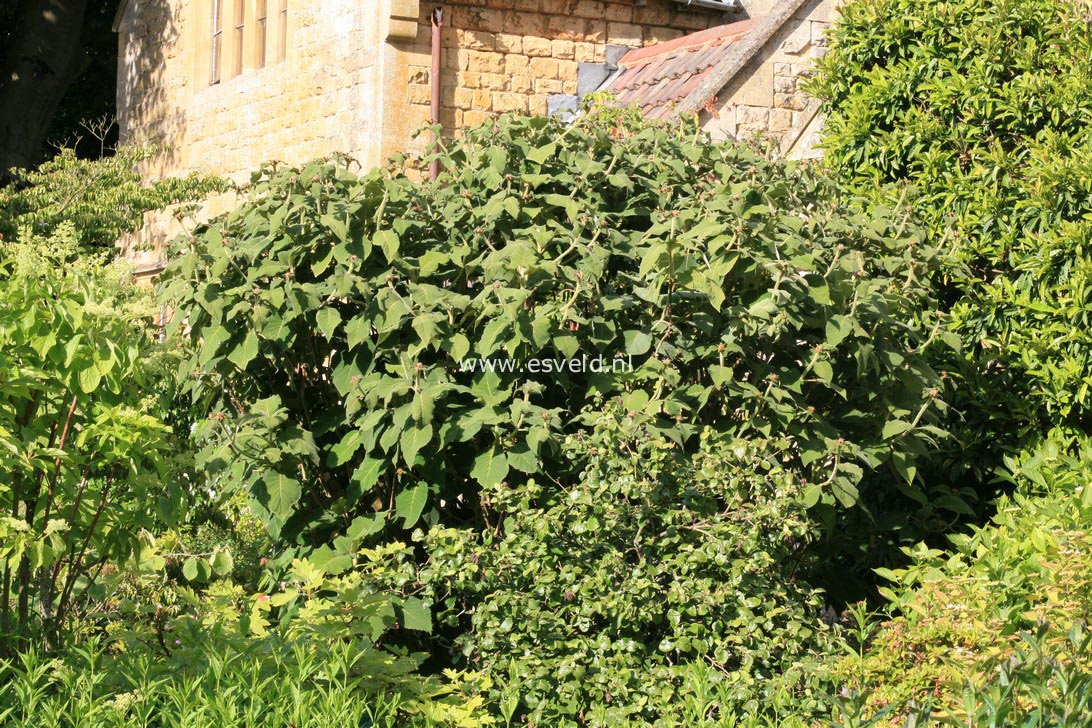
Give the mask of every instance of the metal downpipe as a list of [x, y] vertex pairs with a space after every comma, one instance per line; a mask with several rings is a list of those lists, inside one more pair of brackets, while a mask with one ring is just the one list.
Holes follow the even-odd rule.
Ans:
[[[435, 8], [431, 14], [432, 39], [431, 54], [431, 118], [430, 122], [433, 126], [432, 139], [432, 154], [438, 153], [439, 148], [439, 133], [435, 126], [440, 125], [441, 91], [441, 68], [443, 13], [442, 8]], [[432, 160], [429, 165], [430, 179], [434, 181], [439, 177], [439, 160]]]

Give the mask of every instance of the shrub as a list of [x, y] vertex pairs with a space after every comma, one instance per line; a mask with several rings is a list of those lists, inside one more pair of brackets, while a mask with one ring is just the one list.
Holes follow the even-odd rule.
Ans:
[[[59, 632], [90, 584], [138, 551], [159, 506], [165, 513], [176, 499], [170, 479], [163, 479], [171, 435], [161, 419], [150, 376], [155, 358], [151, 353], [154, 342], [146, 326], [136, 323], [141, 294], [116, 288], [120, 274], [82, 263], [60, 266], [75, 250], [69, 246], [66, 255], [25, 245], [0, 247], [0, 377], [4, 378], [0, 407], [0, 585], [0, 645], [10, 649], [13, 639], [26, 639], [37, 626], [45, 627], [46, 644], [54, 644]], [[51, 242], [64, 243], [63, 234]]]
[[482, 495], [492, 516], [485, 530], [435, 529], [426, 537], [429, 561], [420, 576], [450, 619], [469, 610], [469, 627], [456, 643], [467, 665], [496, 683], [492, 701], [509, 721], [515, 715], [534, 725], [724, 725], [745, 715], [777, 723], [818, 717], [826, 699], [817, 684], [818, 654], [827, 642], [827, 627], [820, 621], [821, 595], [795, 578], [807, 545], [818, 533], [804, 506], [804, 485], [786, 463], [793, 461], [787, 440], [736, 440], [703, 430], [699, 450], [691, 456], [651, 428], [651, 418], [632, 418], [616, 406], [595, 419], [591, 430], [567, 437], [565, 451], [584, 470], [577, 480], [557, 482], [533, 479], [521, 485], [484, 488]]
[[1092, 186], [1092, 100], [1086, 90], [1092, 85], [1092, 30], [1076, 4], [1061, 0], [965, 0], [924, 4], [903, 0], [860, 0], [846, 4], [812, 90], [825, 98], [829, 112], [824, 143], [829, 164], [840, 178], [865, 193], [881, 190], [885, 199], [905, 195], [937, 245], [950, 245], [970, 267], [971, 275], [949, 281], [953, 328], [966, 344], [965, 384], [959, 395], [975, 445], [995, 452], [981, 459], [991, 469], [999, 446], [1059, 425], [1081, 431], [1092, 422], [1087, 306], [1089, 217]]
[[84, 253], [110, 254], [121, 234], [140, 228], [145, 212], [164, 209], [172, 204], [199, 200], [211, 192], [224, 189], [223, 181], [203, 175], [193, 174], [184, 178], [167, 178], [145, 186], [138, 170], [139, 164], [155, 155], [156, 150], [150, 148], [120, 147], [113, 155], [92, 161], [78, 158], [73, 149], [64, 148], [54, 157], [33, 170], [14, 170], [13, 182], [0, 188], [0, 237], [10, 241], [21, 238], [25, 243], [30, 236], [49, 237], [63, 223], [73, 224], [80, 247]]
[[[167, 288], [180, 313], [174, 322], [197, 346], [179, 376], [210, 417], [199, 426], [202, 465], [221, 487], [247, 490], [273, 533], [314, 546], [349, 528], [377, 531], [386, 519], [407, 530], [425, 520], [489, 522], [477, 490], [566, 473], [559, 445], [581, 426], [581, 410], [592, 400], [618, 397], [660, 437], [688, 448], [706, 425], [727, 436], [777, 438], [808, 484], [804, 502], [829, 515], [858, 501], [862, 487], [896, 498], [900, 490], [918, 496], [914, 457], [944, 433], [932, 425], [944, 405], [942, 379], [924, 363], [922, 351], [935, 342], [939, 329], [914, 327], [931, 295], [927, 280], [936, 255], [895, 213], [864, 208], [809, 171], [769, 161], [747, 147], [711, 143], [690, 127], [643, 126], [591, 113], [569, 127], [541, 118], [507, 118], [472, 131], [441, 154], [445, 172], [436, 185], [418, 184], [394, 169], [354, 176], [338, 161], [318, 161], [299, 168], [268, 166], [255, 176], [245, 205], [177, 242]], [[633, 371], [590, 372], [573, 368], [533, 378], [518, 368], [531, 360], [614, 359], [620, 354]], [[490, 357], [514, 363], [512, 370], [484, 363]]]
[[[1092, 618], [1092, 539], [1085, 528], [1092, 508], [1092, 445], [1049, 442], [1007, 463], [1020, 482], [1016, 493], [999, 499], [992, 523], [952, 537], [948, 551], [919, 546], [909, 551], [912, 563], [905, 569], [880, 571], [893, 584], [883, 591], [897, 615], [858, 640], [860, 652], [841, 663], [847, 687], [860, 692], [865, 715], [887, 705], [891, 720], [927, 705], [931, 715], [975, 722], [984, 714], [1033, 717], [1035, 705], [1069, 708], [1077, 721], [1065, 725], [1083, 725], [1090, 719], [1088, 682], [1089, 656], [1087, 640], [1070, 630]], [[1078, 448], [1078, 457], [1064, 454]]]

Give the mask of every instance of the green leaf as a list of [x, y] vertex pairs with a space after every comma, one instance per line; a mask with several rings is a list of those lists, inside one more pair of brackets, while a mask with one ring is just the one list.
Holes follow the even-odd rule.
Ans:
[[247, 333], [242, 344], [234, 349], [226, 358], [239, 369], [244, 370], [247, 366], [256, 356], [259, 350], [259, 342], [257, 334], [252, 330]]
[[433, 430], [431, 423], [423, 426], [411, 427], [403, 431], [399, 441], [402, 456], [408, 466], [414, 466], [414, 460], [418, 452], [432, 440]]
[[449, 350], [452, 360], [457, 364], [461, 363], [470, 349], [470, 345], [467, 337], [461, 334], [456, 334], [451, 337]]
[[884, 426], [882, 432], [882, 437], [885, 441], [914, 428], [912, 424], [908, 422], [900, 420], [890, 420]]
[[825, 327], [826, 345], [830, 347], [836, 347], [846, 338], [853, 328], [853, 323], [851, 319], [841, 315], [835, 315], [828, 320]]
[[364, 434], [359, 430], [352, 430], [343, 437], [341, 441], [330, 450], [330, 464], [334, 467], [339, 467], [350, 461], [363, 442]]
[[845, 477], [839, 476], [832, 481], [832, 490], [836, 498], [840, 504], [847, 508], [854, 506], [857, 501], [859, 496], [856, 484], [851, 480]]
[[816, 484], [809, 484], [804, 490], [802, 496], [802, 500], [804, 507], [809, 509], [815, 506], [820, 500], [822, 493], [822, 488]]
[[400, 606], [401, 615], [400, 619], [402, 627], [406, 629], [431, 633], [432, 624], [430, 611], [421, 600], [415, 597], [407, 597]]
[[226, 576], [232, 572], [234, 566], [233, 559], [229, 551], [223, 550], [219, 550], [213, 556], [211, 562], [212, 569], [218, 576]]
[[531, 161], [541, 165], [556, 154], [557, 145], [554, 143], [549, 143], [545, 145], [531, 150], [526, 153], [526, 158]]
[[198, 362], [200, 366], [204, 367], [214, 358], [219, 355], [219, 348], [232, 337], [230, 330], [225, 327], [220, 326], [207, 329], [203, 332], [203, 340], [198, 358]]
[[351, 478], [360, 488], [362, 492], [367, 492], [377, 483], [381, 474], [385, 469], [386, 465], [386, 461], [370, 457], [365, 459], [363, 463], [354, 470]]
[[302, 493], [300, 485], [298, 481], [278, 472], [270, 471], [263, 477], [262, 481], [265, 486], [265, 499], [259, 498], [259, 500], [268, 510], [278, 518], [285, 519], [291, 514]]
[[905, 453], [899, 452], [894, 452], [892, 459], [893, 465], [901, 477], [905, 480], [908, 485], [913, 485], [914, 481], [916, 477], [917, 469], [911, 456]]
[[372, 516], [363, 516], [355, 518], [350, 525], [346, 532], [346, 536], [352, 539], [361, 539], [379, 532], [383, 527], [385, 520], [382, 515], [377, 514]]
[[78, 376], [80, 388], [84, 392], [89, 394], [94, 392], [98, 387], [101, 381], [101, 375], [96, 365], [92, 364], [81, 370]]
[[651, 336], [647, 333], [642, 331], [631, 330], [624, 332], [625, 351], [627, 354], [635, 356], [645, 354], [650, 350], [652, 342]]
[[334, 308], [327, 307], [319, 310], [316, 315], [316, 322], [319, 329], [323, 335], [327, 340], [333, 340], [337, 328], [340, 324], [342, 319], [340, 313]]
[[417, 523], [427, 502], [429, 491], [427, 484], [421, 482], [414, 487], [402, 490], [395, 496], [395, 516], [403, 520], [404, 527], [408, 529]]
[[400, 242], [398, 235], [388, 229], [376, 232], [372, 239], [373, 244], [382, 250], [388, 262], [393, 263], [397, 261]]
[[491, 487], [503, 481], [509, 470], [509, 464], [504, 454], [499, 452], [495, 446], [480, 454], [476, 459], [470, 475], [479, 482], [482, 486]]
[[731, 367], [714, 365], [709, 367], [709, 371], [710, 377], [714, 385], [719, 386], [734, 379], [734, 371]]
[[537, 457], [527, 444], [521, 443], [507, 452], [506, 457], [510, 465], [517, 470], [530, 474], [536, 473], [540, 471], [540, 463]]
[[526, 437], [527, 443], [532, 450], [537, 453], [540, 451], [542, 445], [550, 440], [552, 432], [548, 426], [537, 426], [531, 428], [528, 432]]

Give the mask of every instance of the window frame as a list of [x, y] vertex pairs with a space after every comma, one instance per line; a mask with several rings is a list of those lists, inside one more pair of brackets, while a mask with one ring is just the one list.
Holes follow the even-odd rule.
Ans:
[[232, 43], [231, 78], [242, 74], [245, 66], [244, 50], [246, 45], [246, 25], [247, 15], [246, 10], [247, 0], [233, 0], [233, 22], [232, 26], [233, 34]]
[[221, 84], [222, 78], [223, 25], [222, 20], [223, 0], [211, 0], [211, 26], [209, 55], [210, 63], [209, 86]]

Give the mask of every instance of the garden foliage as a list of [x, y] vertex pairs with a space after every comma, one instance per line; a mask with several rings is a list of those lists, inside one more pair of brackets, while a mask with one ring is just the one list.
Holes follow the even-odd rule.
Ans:
[[952, 248], [969, 266], [970, 276], [954, 275], [948, 288], [954, 328], [966, 344], [965, 386], [960, 393], [974, 438], [981, 446], [1014, 441], [1056, 426], [1085, 429], [1092, 423], [1092, 351], [1088, 318], [1092, 192], [1092, 31], [1078, 4], [1060, 0], [964, 0], [926, 4], [904, 0], [860, 0], [846, 4], [812, 89], [826, 100], [828, 113], [824, 143], [828, 165], [853, 188], [890, 199], [903, 197], [926, 226], [933, 244]]
[[742, 715], [784, 725], [787, 719], [818, 718], [827, 701], [817, 679], [821, 650], [830, 644], [829, 629], [820, 619], [823, 597], [801, 577], [808, 571], [806, 546], [819, 533], [805, 506], [804, 486], [785, 463], [793, 461], [786, 439], [732, 440], [705, 429], [697, 453], [689, 454], [650, 428], [651, 418], [633, 418], [618, 406], [594, 419], [590, 431], [566, 438], [565, 454], [583, 465], [582, 475], [559, 485], [537, 478], [515, 487], [486, 487], [482, 495], [493, 515], [486, 529], [433, 529], [427, 536], [428, 563], [422, 568], [420, 580], [434, 589], [439, 614], [451, 620], [467, 609], [472, 615], [457, 644], [468, 666], [493, 678], [492, 703], [539, 725], [723, 725]]
[[138, 321], [140, 293], [118, 288], [119, 276], [73, 260], [74, 240], [68, 235], [69, 246], [44, 251], [29, 245], [6, 245], [0, 251], [0, 451], [0, 645], [6, 648], [43, 628], [47, 642], [53, 642], [85, 592], [140, 548], [144, 530], [154, 523], [157, 510], [169, 512], [176, 498], [165, 475], [171, 438], [161, 418], [149, 375], [153, 368], [151, 331]]
[[[857, 654], [843, 661], [839, 670], [849, 690], [860, 695], [857, 713], [874, 716], [884, 706], [891, 720], [914, 713], [954, 724], [1055, 725], [1085, 725], [1092, 712], [1092, 644], [1082, 630], [1092, 616], [1092, 542], [1086, 526], [1092, 514], [1092, 447], [1085, 441], [1079, 444], [1050, 442], [1008, 463], [1018, 482], [1017, 492], [999, 499], [993, 522], [952, 537], [949, 550], [919, 546], [908, 551], [910, 562], [906, 568], [880, 571], [890, 585], [883, 590], [897, 616], [879, 625], [863, 629]], [[1078, 456], [1064, 454], [1076, 448]]]
[[388, 658], [385, 663], [376, 661], [377, 652], [355, 641], [332, 640], [325, 642], [269, 637], [240, 644], [214, 632], [205, 632], [199, 642], [168, 656], [138, 647], [120, 652], [94, 639], [57, 658], [30, 650], [11, 660], [0, 660], [0, 722], [15, 726], [183, 728], [212, 725], [283, 728], [328, 728], [332, 726], [352, 726], [477, 728], [490, 722], [480, 709], [480, 698], [465, 701], [437, 681], [420, 681], [407, 674], [414, 664]]
[[71, 224], [84, 255], [97, 254], [109, 256], [121, 234], [135, 230], [143, 223], [144, 213], [165, 208], [173, 204], [200, 200], [211, 192], [223, 189], [226, 184], [216, 178], [195, 174], [184, 177], [168, 177], [148, 185], [143, 183], [139, 165], [154, 157], [158, 149], [139, 147], [119, 147], [113, 155], [94, 160], [81, 159], [69, 148], [61, 149], [54, 157], [33, 170], [14, 170], [14, 181], [0, 188], [0, 237], [8, 240], [50, 237], [62, 223]]
[[954, 538], [948, 550], [922, 545], [909, 550], [906, 568], [879, 571], [891, 584], [882, 591], [889, 601], [888, 621], [876, 626], [861, 614], [855, 655], [842, 664], [850, 688], [861, 691], [844, 705], [838, 725], [912, 724], [1087, 725], [1090, 712], [1089, 641], [1081, 627], [1088, 619], [1088, 430], [1092, 422], [1088, 302], [1092, 117], [1092, 30], [1083, 5], [1055, 0], [966, 0], [926, 4], [895, 0], [863, 0], [847, 3], [812, 88], [826, 99], [829, 113], [825, 141], [828, 167], [852, 188], [884, 200], [905, 199], [936, 245], [953, 250], [967, 268], [946, 271], [944, 301], [951, 311], [950, 330], [964, 342], [953, 403], [965, 419], [958, 429], [963, 448], [952, 453], [955, 474], [974, 469], [980, 480], [1008, 478], [993, 521]]
[[[185, 439], [171, 430], [186, 414], [162, 380], [178, 361], [150, 323], [160, 310], [146, 289], [135, 287], [124, 264], [103, 266], [80, 256], [78, 237], [66, 222], [49, 237], [0, 247], [0, 473], [0, 626], [0, 723], [26, 725], [195, 725], [215, 721], [230, 725], [355, 725], [367, 720], [390, 725], [481, 725], [480, 700], [459, 688], [461, 676], [425, 679], [418, 672], [422, 656], [382, 644], [395, 632], [429, 632], [432, 622], [423, 602], [413, 595], [377, 591], [367, 565], [388, 563], [384, 552], [352, 551], [356, 560], [320, 566], [297, 560], [274, 583], [263, 581], [259, 549], [269, 549], [264, 530], [207, 544], [208, 531], [193, 527], [213, 518], [190, 516], [188, 507], [211, 500], [194, 488]], [[214, 502], [230, 526], [244, 529], [254, 518], [230, 512], [230, 503]], [[231, 583], [236, 560], [253, 571]]]
[[[806, 484], [804, 501], [828, 515], [859, 502], [861, 488], [922, 498], [914, 458], [945, 434], [933, 425], [945, 407], [942, 378], [927, 365], [922, 351], [943, 336], [937, 321], [918, 326], [928, 302], [936, 254], [894, 211], [866, 210], [822, 178], [737, 145], [712, 143], [690, 127], [657, 127], [589, 115], [569, 127], [541, 118], [508, 118], [472, 131], [440, 154], [445, 171], [436, 185], [416, 183], [395, 167], [356, 176], [337, 160], [294, 167], [268, 166], [255, 176], [245, 204], [178, 241], [166, 279], [178, 312], [174, 327], [196, 344], [180, 380], [208, 416], [198, 427], [202, 466], [219, 487], [245, 489], [274, 534], [318, 546], [333, 534], [374, 532], [388, 524], [408, 530], [422, 523], [486, 523], [491, 516], [478, 491], [567, 473], [561, 442], [584, 425], [583, 408], [599, 399], [615, 401], [665, 440], [690, 449], [704, 426], [726, 436], [784, 440], [783, 455]], [[565, 371], [535, 376], [517, 369], [533, 359], [598, 358], [632, 360], [633, 371]], [[513, 361], [513, 372], [483, 366], [485, 359]]]

